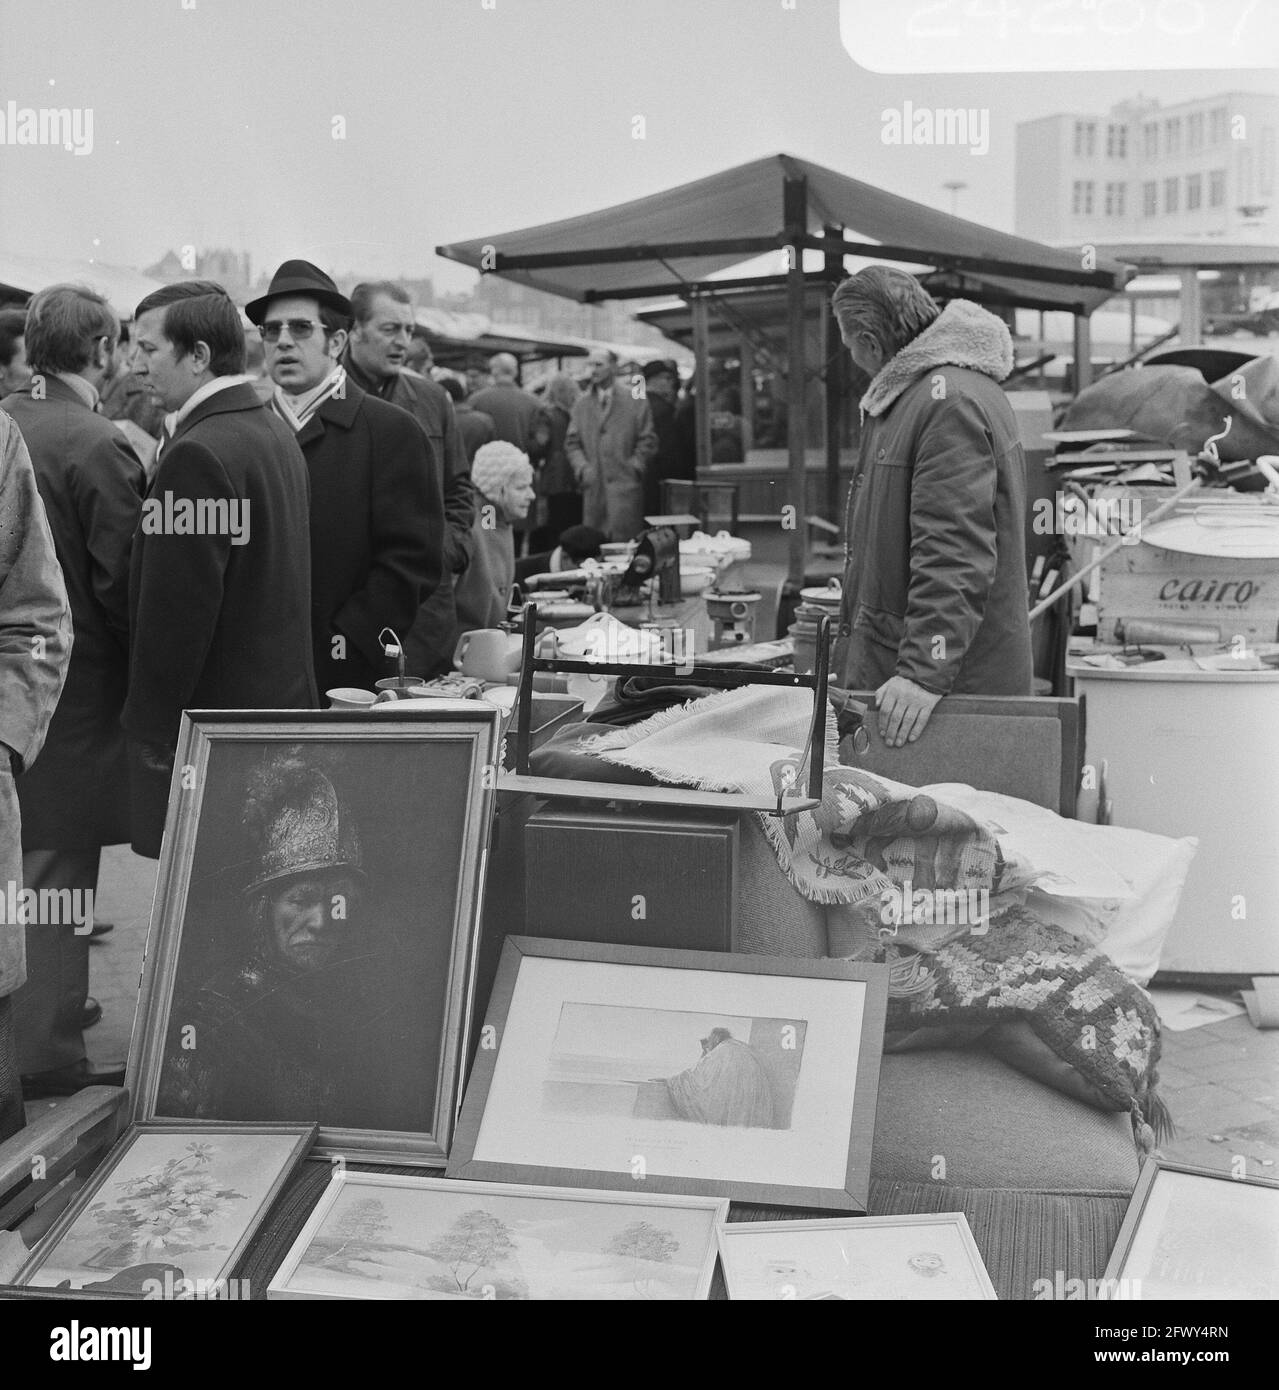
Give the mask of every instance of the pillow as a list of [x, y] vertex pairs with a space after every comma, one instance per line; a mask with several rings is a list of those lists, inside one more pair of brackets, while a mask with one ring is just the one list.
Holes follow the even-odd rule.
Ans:
[[1176, 839], [1126, 827], [1094, 825], [1065, 818], [1026, 802], [959, 784], [943, 784], [923, 789], [991, 823], [1003, 852], [1018, 851], [1043, 873], [1029, 902], [1063, 929], [1099, 945], [1115, 964], [1137, 984], [1146, 985], [1157, 970], [1163, 945], [1172, 924], [1199, 840], [1191, 837]]

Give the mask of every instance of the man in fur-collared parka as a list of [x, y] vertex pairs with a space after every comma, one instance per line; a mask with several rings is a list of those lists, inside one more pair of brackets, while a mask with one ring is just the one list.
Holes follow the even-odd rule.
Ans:
[[1024, 536], [1024, 455], [1012, 410], [999, 384], [1014, 363], [1011, 337], [1003, 321], [969, 301], [953, 300], [941, 310], [912, 275], [875, 265], [840, 283], [831, 303], [852, 359], [872, 380], [861, 401], [862, 429], [858, 469], [848, 497], [843, 602], [833, 664], [833, 677], [850, 690], [876, 690], [881, 736], [894, 747], [919, 738], [938, 700], [949, 694], [1030, 695], [1033, 689]]

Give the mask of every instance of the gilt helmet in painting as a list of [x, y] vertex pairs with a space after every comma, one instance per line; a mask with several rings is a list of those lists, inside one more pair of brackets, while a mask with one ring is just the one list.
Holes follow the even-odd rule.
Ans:
[[243, 818], [253, 852], [245, 894], [252, 894], [277, 881], [302, 874], [339, 870], [362, 875], [360, 839], [349, 809], [343, 805], [329, 776], [297, 755], [266, 764], [251, 777]]

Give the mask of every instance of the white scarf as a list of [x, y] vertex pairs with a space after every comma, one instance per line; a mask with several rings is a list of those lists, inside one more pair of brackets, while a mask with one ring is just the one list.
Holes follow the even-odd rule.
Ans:
[[333, 372], [314, 388], [299, 395], [289, 395], [277, 384], [274, 389], [271, 404], [278, 414], [298, 433], [305, 426], [324, 402], [335, 396], [342, 397], [345, 393], [346, 370], [339, 364]]

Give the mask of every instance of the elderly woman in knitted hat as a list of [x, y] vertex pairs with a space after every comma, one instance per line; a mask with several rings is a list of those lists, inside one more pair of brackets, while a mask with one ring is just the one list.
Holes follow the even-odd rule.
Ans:
[[459, 634], [476, 629], [493, 628], [506, 619], [514, 580], [515, 558], [512, 522], [525, 519], [534, 500], [534, 471], [527, 455], [509, 442], [493, 441], [478, 448], [471, 469], [471, 479], [478, 493], [476, 518], [472, 528], [473, 547], [470, 562], [455, 584]]

